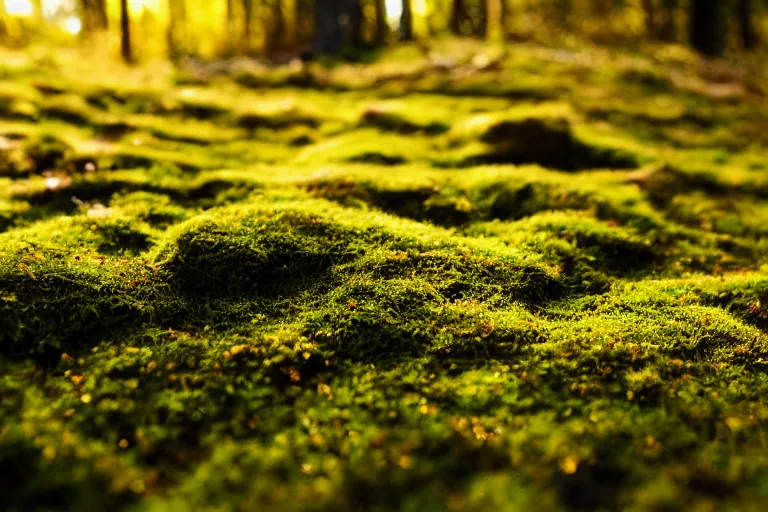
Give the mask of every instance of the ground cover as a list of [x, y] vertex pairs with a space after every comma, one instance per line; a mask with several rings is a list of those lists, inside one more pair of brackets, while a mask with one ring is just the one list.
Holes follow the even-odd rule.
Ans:
[[521, 44], [502, 51], [446, 43], [446, 59], [427, 58], [415, 48], [396, 48], [375, 64], [286, 66], [278, 69], [198, 66], [179, 73], [162, 67], [90, 72], [63, 52], [54, 60], [15, 54], [0, 65], [0, 471], [0, 501], [5, 509], [166, 510], [290, 509], [295, 510], [579, 510], [762, 510], [768, 501], [768, 174], [765, 87], [760, 78], [702, 62], [680, 49], [636, 55], [591, 48], [568, 51]]

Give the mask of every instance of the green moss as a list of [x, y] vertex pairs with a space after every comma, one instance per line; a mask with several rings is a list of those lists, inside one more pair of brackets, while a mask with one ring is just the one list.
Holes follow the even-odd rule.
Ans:
[[739, 102], [713, 97], [695, 62], [677, 49], [630, 55], [596, 48], [559, 50], [524, 43], [501, 50], [448, 40], [435, 42], [434, 51], [454, 55], [455, 62], [437, 63], [408, 45], [369, 63], [253, 69], [239, 76], [181, 82], [170, 69], [86, 71], [82, 62], [59, 55], [49, 72], [24, 59], [18, 70], [1, 58], [0, 125], [0, 467], [0, 509], [274, 510], [657, 510], [765, 509], [768, 407], [768, 282], [762, 100], [748, 88]]

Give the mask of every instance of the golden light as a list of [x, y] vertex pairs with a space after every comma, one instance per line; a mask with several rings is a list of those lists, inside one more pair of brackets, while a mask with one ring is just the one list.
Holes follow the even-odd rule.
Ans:
[[11, 15], [18, 16], [29, 16], [33, 14], [33, 6], [29, 0], [5, 0], [6, 12]]
[[162, 0], [129, 0], [129, 7], [131, 11], [136, 12], [141, 12], [145, 10], [149, 11], [160, 12], [162, 5], [161, 7]]
[[79, 34], [82, 28], [82, 23], [79, 17], [72, 15], [74, 16], [70, 16], [65, 20], [64, 27], [67, 32], [73, 35]]
[[402, 11], [402, 0], [386, 0], [386, 7], [387, 17], [392, 21], [397, 20], [401, 17]]
[[42, 5], [43, 16], [47, 18], [51, 18], [57, 15], [57, 14], [62, 7], [67, 7], [64, 5], [66, 0], [43, 0]]

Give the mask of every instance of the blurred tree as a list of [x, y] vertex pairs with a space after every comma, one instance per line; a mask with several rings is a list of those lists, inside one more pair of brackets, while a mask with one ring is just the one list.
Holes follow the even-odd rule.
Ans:
[[121, 38], [121, 55], [124, 62], [128, 64], [133, 64], [133, 57], [131, 41], [130, 18], [128, 0], [120, 0], [120, 16]]
[[8, 35], [7, 18], [7, 13], [5, 4], [4, 0], [0, 0], [0, 44], [6, 41]]
[[352, 47], [359, 48], [364, 45], [364, 16], [362, 2], [361, 0], [351, 0], [349, 10], [349, 41]]
[[254, 5], [253, 0], [241, 0], [244, 14], [243, 27], [243, 31], [241, 43], [241, 47], [244, 52], [249, 53], [252, 48], [252, 31], [253, 23]]
[[599, 17], [603, 17], [608, 15], [611, 12], [612, 0], [592, 0], [591, 5], [593, 14]]
[[574, 0], [555, 0], [558, 11], [558, 21], [562, 30], [570, 30], [572, 23], [572, 16], [574, 9]]
[[87, 34], [100, 30], [106, 30], [108, 27], [108, 21], [106, 7], [106, 0], [80, 0], [80, 7], [83, 31]]
[[107, 30], [109, 25], [108, 17], [107, 4], [107, 0], [93, 0], [93, 2], [95, 13], [95, 25], [97, 29]]
[[404, 41], [409, 41], [413, 40], [413, 13], [411, 0], [402, 0], [402, 12], [400, 22], [400, 38]]
[[486, 38], [488, 33], [488, 25], [489, 21], [488, 12], [488, 4], [489, 0], [479, 0], [478, 5], [478, 11], [473, 30], [473, 34], [481, 38]]
[[758, 40], [757, 35], [753, 23], [753, 5], [752, 0], [738, 0], [738, 18], [741, 38], [744, 49], [753, 50], [757, 46]]
[[226, 0], [226, 34], [227, 44], [231, 49], [231, 45], [234, 38], [235, 28], [235, 19], [234, 4], [234, 0]]
[[466, 21], [469, 20], [469, 15], [464, 0], [453, 0], [451, 9], [449, 26], [452, 33], [456, 35], [463, 35], [463, 27]]
[[268, 55], [273, 54], [283, 49], [286, 25], [285, 14], [283, 10], [283, 0], [272, 0], [271, 7], [265, 16], [266, 23], [265, 51]]
[[315, 37], [315, 12], [316, 8], [315, 4], [315, 0], [294, 0], [293, 19], [296, 26], [294, 30], [296, 44], [306, 49], [306, 47], [312, 45], [313, 38]]
[[315, 0], [315, 41], [314, 48], [316, 53], [323, 55], [335, 54], [340, 51], [345, 41], [345, 32], [342, 24], [344, 15], [348, 15], [347, 3], [342, 0]]
[[663, 21], [659, 30], [659, 38], [664, 41], [671, 42], [675, 41], [677, 38], [677, 21], [676, 23], [677, 12], [679, 5], [679, 0], [662, 0], [663, 12]]
[[656, 14], [655, 5], [653, 0], [642, 0], [642, 4], [645, 16], [645, 20], [646, 34], [650, 37], [655, 39], [657, 31], [656, 24]]
[[722, 2], [718, 0], [691, 0], [689, 17], [691, 46], [703, 55], [712, 56], [718, 56], [723, 53], [725, 44], [725, 36], [727, 25], [727, 16]]
[[385, 45], [389, 34], [389, 28], [387, 16], [386, 0], [374, 0], [375, 6], [375, 12], [376, 18], [375, 22], [374, 43], [377, 46]]
[[185, 29], [187, 21], [187, 17], [186, 4], [185, 0], [168, 0], [169, 12], [169, 21], [167, 29], [167, 44], [169, 57], [174, 61], [178, 59], [184, 52], [186, 43], [185, 39]]

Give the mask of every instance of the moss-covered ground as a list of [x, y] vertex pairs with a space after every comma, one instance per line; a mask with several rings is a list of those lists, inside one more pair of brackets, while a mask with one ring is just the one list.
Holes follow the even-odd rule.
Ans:
[[5, 53], [0, 68], [0, 482], [0, 507], [4, 510], [554, 510], [765, 510], [768, 505], [768, 184], [766, 83], [760, 73], [721, 64], [703, 64], [676, 47], [635, 55], [597, 49], [563, 50], [518, 44], [503, 51], [445, 42], [442, 55], [428, 58], [414, 48], [396, 49], [373, 64], [292, 66], [269, 70], [237, 62], [173, 72], [162, 66], [126, 70], [71, 57]]

